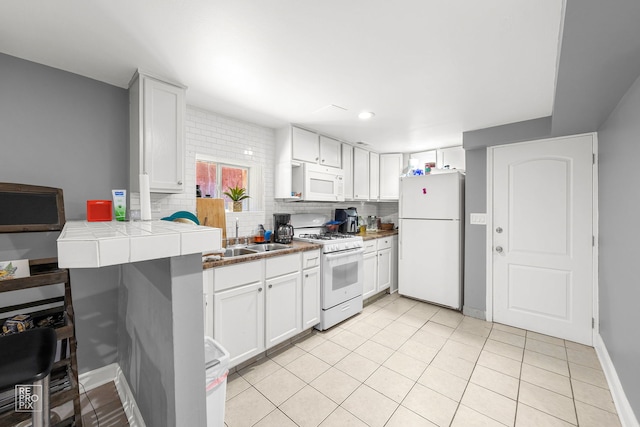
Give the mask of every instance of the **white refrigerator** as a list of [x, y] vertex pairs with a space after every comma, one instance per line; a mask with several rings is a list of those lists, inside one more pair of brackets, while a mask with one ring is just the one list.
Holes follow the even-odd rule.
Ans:
[[400, 185], [399, 220], [399, 238], [398, 291], [401, 295], [461, 310], [462, 306], [463, 248], [464, 206], [464, 175], [461, 171], [452, 171], [421, 176], [402, 177]]

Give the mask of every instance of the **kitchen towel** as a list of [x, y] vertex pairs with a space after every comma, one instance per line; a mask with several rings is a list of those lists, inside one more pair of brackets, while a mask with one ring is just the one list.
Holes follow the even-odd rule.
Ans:
[[140, 174], [139, 177], [140, 199], [141, 219], [144, 221], [148, 221], [152, 219], [151, 216], [150, 191], [149, 178], [148, 174]]

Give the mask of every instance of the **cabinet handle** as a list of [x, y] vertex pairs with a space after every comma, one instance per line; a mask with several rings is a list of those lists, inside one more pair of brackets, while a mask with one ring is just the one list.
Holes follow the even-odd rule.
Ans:
[[315, 161], [318, 161], [319, 158], [317, 157], [316, 156]]
[[258, 292], [262, 292], [262, 288], [260, 288], [262, 287], [258, 288]]
[[182, 181], [180, 179], [177, 183], [178, 185], [182, 185]]
[[270, 290], [273, 286], [271, 283], [269, 286], [269, 288]]
[[305, 278], [308, 278], [310, 276], [307, 274], [305, 274]]

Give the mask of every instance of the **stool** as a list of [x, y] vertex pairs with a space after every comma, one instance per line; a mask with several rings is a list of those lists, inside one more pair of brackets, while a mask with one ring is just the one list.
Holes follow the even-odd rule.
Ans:
[[42, 386], [34, 388], [39, 392], [34, 393], [34, 402], [41, 401], [41, 411], [32, 411], [32, 427], [49, 427], [50, 423], [49, 391], [49, 377], [54, 361], [57, 348], [57, 338], [54, 328], [37, 328], [18, 333], [0, 337], [0, 391], [14, 386], [24, 384], [30, 384]]

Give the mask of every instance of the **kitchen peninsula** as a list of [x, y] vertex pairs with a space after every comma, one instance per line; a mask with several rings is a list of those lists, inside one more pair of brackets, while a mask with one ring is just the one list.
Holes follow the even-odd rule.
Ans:
[[[116, 266], [120, 269], [119, 282], [118, 333], [118, 364], [132, 392], [135, 403], [147, 426], [205, 425], [204, 335], [202, 301], [202, 252], [219, 249], [221, 245], [221, 229], [162, 221], [140, 222], [101, 222], [69, 221], [65, 226], [57, 242], [59, 267], [82, 270], [96, 277], [105, 274], [105, 266]], [[192, 409], [203, 408], [201, 412]]]

